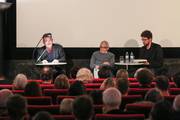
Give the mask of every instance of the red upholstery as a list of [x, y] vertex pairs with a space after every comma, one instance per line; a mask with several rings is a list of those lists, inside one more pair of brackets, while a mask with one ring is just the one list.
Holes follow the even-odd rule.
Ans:
[[34, 82], [42, 83], [43, 81], [44, 80], [36, 79], [29, 79], [28, 82], [29, 82], [36, 81]]
[[152, 104], [146, 104], [140, 103], [134, 104], [136, 103], [132, 104], [127, 104], [125, 108], [127, 112], [131, 112], [139, 114], [144, 114], [146, 117], [147, 119], [148, 117], [152, 107]]
[[101, 84], [102, 83], [88, 83], [84, 85], [86, 86], [84, 87], [89, 88], [100, 88]]
[[150, 88], [129, 88], [128, 94], [131, 95], [142, 95], [142, 97], [144, 97], [146, 93]]
[[120, 119], [127, 120], [132, 120], [130, 119], [137, 120], [144, 120], [145, 117], [144, 114], [96, 114], [95, 117], [96, 120], [122, 120]]
[[126, 104], [137, 102], [142, 100], [143, 99], [142, 95], [128, 95], [126, 96], [122, 96], [122, 101], [120, 107], [120, 109], [124, 110], [123, 109], [125, 108]]
[[12, 89], [13, 85], [11, 84], [0, 84], [0, 89]]
[[75, 120], [75, 117], [72, 115], [52, 115], [52, 117], [56, 120]]
[[55, 103], [60, 104], [63, 99], [66, 98], [70, 98], [75, 99], [76, 96], [57, 96], [57, 101], [56, 99], [57, 102]]
[[24, 90], [12, 90], [13, 94], [17, 94], [24, 95]]
[[172, 103], [173, 103], [174, 99], [175, 99], [176, 95], [172, 95], [168, 96], [164, 96], [165, 99]]
[[36, 114], [37, 112], [42, 111], [46, 111], [50, 113], [51, 114], [59, 114], [59, 112], [60, 106], [58, 105], [28, 105], [28, 113], [32, 116]]
[[51, 105], [52, 103], [52, 98], [48, 96], [32, 96], [34, 97], [30, 96], [27, 96], [26, 98], [29, 106], [30, 105]]
[[54, 88], [54, 84], [40, 84], [40, 87], [43, 89], [53, 89]]
[[171, 95], [176, 95], [180, 94], [180, 88], [170, 88], [169, 91]]

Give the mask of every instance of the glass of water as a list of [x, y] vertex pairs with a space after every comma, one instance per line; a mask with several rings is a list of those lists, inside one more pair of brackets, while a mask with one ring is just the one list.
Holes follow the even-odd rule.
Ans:
[[124, 56], [120, 56], [119, 58], [119, 62], [122, 63], [124, 63]]

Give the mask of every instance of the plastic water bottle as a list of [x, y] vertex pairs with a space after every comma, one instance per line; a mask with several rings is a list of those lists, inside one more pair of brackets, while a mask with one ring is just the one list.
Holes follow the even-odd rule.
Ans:
[[129, 53], [127, 51], [125, 54], [125, 62], [128, 63], [129, 61]]
[[130, 54], [130, 62], [133, 63], [134, 61], [134, 55], [132, 51]]

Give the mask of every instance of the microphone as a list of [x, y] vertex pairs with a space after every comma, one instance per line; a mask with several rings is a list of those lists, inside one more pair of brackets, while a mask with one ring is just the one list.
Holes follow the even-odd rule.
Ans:
[[43, 55], [46, 51], [46, 49], [44, 49], [44, 50], [38, 58], [36, 62], [36, 63], [39, 62], [39, 61]]
[[37, 44], [33, 51], [32, 58], [34, 61], [35, 57], [34, 59], [35, 56], [35, 52], [38, 46], [43, 39], [42, 37]]

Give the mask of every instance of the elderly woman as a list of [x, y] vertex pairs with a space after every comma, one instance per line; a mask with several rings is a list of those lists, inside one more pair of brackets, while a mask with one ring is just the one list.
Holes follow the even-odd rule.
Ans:
[[79, 69], [79, 70], [76, 75], [76, 80], [82, 81], [83, 83], [87, 83], [92, 82], [93, 78], [93, 75], [91, 71], [87, 68], [83, 68]]

